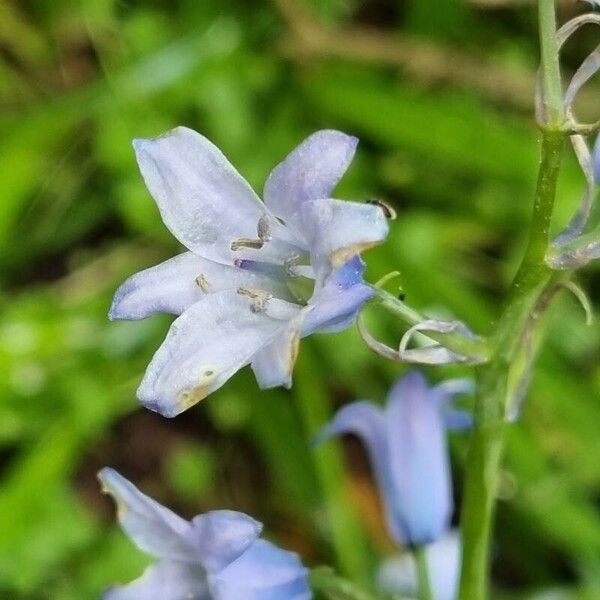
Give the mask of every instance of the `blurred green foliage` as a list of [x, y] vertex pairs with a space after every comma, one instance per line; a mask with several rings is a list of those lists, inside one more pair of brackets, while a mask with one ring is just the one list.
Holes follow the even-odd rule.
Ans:
[[[537, 135], [529, 106], [537, 60], [533, 4], [504, 2], [495, 10], [461, 1], [383, 0], [202, 0], [3, 1], [0, 14], [0, 598], [14, 600], [77, 600], [96, 597], [107, 584], [136, 577], [146, 561], [115, 526], [112, 504], [100, 496], [94, 473], [105, 464], [119, 469], [144, 490], [187, 516], [212, 508], [241, 509], [266, 522], [268, 535], [302, 554], [308, 564], [329, 563], [358, 581], [369, 582], [380, 558], [394, 551], [385, 534], [364, 455], [354, 442], [311, 450], [308, 439], [337, 405], [360, 396], [382, 400], [391, 381], [404, 369], [371, 355], [354, 329], [335, 336], [319, 335], [303, 343], [292, 391], [259, 392], [251, 374], [244, 371], [198, 407], [170, 422], [137, 407], [135, 386], [171, 319], [159, 317], [136, 323], [107, 323], [106, 314], [113, 291], [126, 276], [178, 252], [140, 178], [129, 143], [133, 137], [153, 136], [182, 123], [210, 137], [259, 191], [269, 169], [311, 131], [336, 127], [361, 137], [358, 156], [336, 195], [348, 198], [382, 197], [399, 210], [387, 244], [367, 254], [369, 280], [398, 268], [408, 302], [431, 315], [457, 316], [485, 334], [498, 314], [526, 232], [538, 158]], [[495, 544], [494, 576], [497, 598], [600, 598], [600, 325], [585, 326], [581, 307], [565, 294], [551, 313], [547, 340], [521, 421], [510, 428]], [[555, 228], [564, 224], [577, 201], [583, 182], [569, 156], [562, 176]], [[384, 337], [403, 333], [386, 315], [369, 311], [373, 329]], [[466, 439], [452, 439], [458, 502]], [[592, 266], [581, 276], [594, 301], [600, 297], [600, 275]], [[566, 67], [573, 69], [589, 39], [567, 48]], [[432, 380], [469, 371], [445, 367], [428, 372]], [[569, 3], [563, 18], [578, 9]]]

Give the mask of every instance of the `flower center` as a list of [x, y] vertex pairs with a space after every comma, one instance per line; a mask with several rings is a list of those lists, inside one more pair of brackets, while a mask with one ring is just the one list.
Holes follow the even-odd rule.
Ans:
[[308, 264], [300, 264], [301, 257], [294, 256], [289, 259], [285, 260], [283, 265], [248, 259], [236, 259], [233, 264], [239, 268], [260, 274], [276, 281], [285, 283], [288, 290], [295, 302], [302, 305], [306, 305], [313, 293], [314, 289], [314, 280], [301, 274], [295, 270], [299, 267], [309, 267]]
[[[246, 249], [255, 250], [260, 250], [271, 241], [269, 254], [277, 256], [282, 263], [277, 263], [247, 258], [238, 258], [234, 260], [234, 265], [238, 268], [253, 272], [269, 278], [278, 283], [284, 283], [292, 298], [297, 304], [306, 305], [314, 290], [314, 281], [307, 253], [293, 243], [284, 239], [273, 238], [273, 234], [271, 218], [268, 214], [263, 214], [257, 224], [257, 238], [240, 238], [231, 242], [231, 249], [235, 252]], [[263, 302], [255, 303], [260, 308], [263, 304], [268, 303], [268, 299]], [[242, 294], [245, 295], [246, 288], [240, 288]], [[272, 295], [268, 292], [260, 292], [260, 294]]]

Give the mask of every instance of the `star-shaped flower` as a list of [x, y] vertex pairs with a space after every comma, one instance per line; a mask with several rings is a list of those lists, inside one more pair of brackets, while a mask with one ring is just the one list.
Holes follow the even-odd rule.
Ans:
[[264, 189], [264, 204], [213, 143], [188, 128], [180, 127], [157, 139], [133, 141], [142, 175], [159, 208], [164, 223], [188, 251], [129, 278], [117, 291], [109, 315], [111, 319], [139, 319], [161, 312], [179, 315], [150, 364], [137, 393], [142, 404], [166, 416], [176, 416], [218, 388], [242, 367], [250, 363], [261, 388], [291, 385], [291, 376], [300, 338], [317, 331], [338, 331], [350, 325], [363, 303], [373, 295], [372, 289], [363, 283], [363, 266], [359, 252], [383, 241], [389, 228], [382, 208], [375, 204], [340, 201], [329, 197], [353, 158], [358, 139], [336, 131], [319, 131], [308, 138], [271, 172]]
[[196, 516], [191, 522], [183, 519], [139, 491], [135, 486], [112, 469], [104, 468], [98, 475], [104, 490], [113, 496], [118, 506], [118, 518], [125, 532], [140, 549], [157, 558], [157, 562], [146, 569], [142, 576], [128, 585], [113, 587], [102, 596], [102, 600], [309, 600], [313, 597], [308, 584], [308, 572], [295, 553], [282, 550], [268, 541], [259, 539], [262, 525], [247, 515], [235, 511], [219, 510]]

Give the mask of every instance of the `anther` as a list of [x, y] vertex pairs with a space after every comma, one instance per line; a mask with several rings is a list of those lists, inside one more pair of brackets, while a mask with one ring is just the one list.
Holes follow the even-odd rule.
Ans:
[[257, 234], [259, 239], [264, 242], [269, 242], [272, 238], [271, 227], [269, 217], [267, 214], [263, 214], [260, 218], [257, 225]]
[[287, 275], [291, 277], [298, 277], [299, 275], [295, 269], [299, 264], [302, 257], [298, 254], [294, 254], [284, 259], [284, 269]]
[[263, 214], [258, 221], [257, 226], [257, 238], [242, 238], [235, 240], [231, 243], [231, 251], [237, 251], [244, 248], [256, 249], [260, 249], [268, 242], [272, 239], [271, 227], [269, 217], [267, 214]]
[[380, 199], [373, 198], [368, 200], [367, 199], [367, 203], [380, 207], [383, 212], [385, 217], [391, 220], [395, 220], [397, 216], [395, 209], [389, 204]]
[[251, 301], [250, 306], [250, 310], [255, 313], [265, 312], [269, 302], [273, 296], [269, 293], [261, 290], [257, 290], [248, 288], [241, 287], [237, 289], [237, 294], [250, 298]]
[[199, 288], [205, 293], [210, 293], [212, 289], [210, 284], [208, 280], [204, 274], [201, 274], [196, 277], [195, 281]]

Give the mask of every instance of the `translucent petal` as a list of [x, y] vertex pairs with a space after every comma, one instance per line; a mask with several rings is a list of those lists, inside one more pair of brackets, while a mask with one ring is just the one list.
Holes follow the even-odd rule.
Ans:
[[570, 83], [565, 93], [564, 104], [567, 108], [570, 108], [574, 101], [578, 93], [581, 89], [597, 72], [600, 68], [600, 45], [595, 50], [588, 55], [577, 70]]
[[295, 553], [285, 551], [264, 540], [258, 540], [238, 559], [218, 574], [210, 577], [209, 584], [213, 600], [309, 600], [313, 597], [308, 584], [308, 572]]
[[358, 141], [356, 138], [335, 130], [323, 130], [312, 134], [275, 167], [266, 182], [264, 190], [264, 199], [267, 206], [273, 213], [285, 220], [291, 217], [304, 201], [330, 197], [335, 187], [352, 161]]
[[386, 238], [388, 231], [388, 223], [382, 209], [377, 205], [330, 199], [319, 199], [305, 202], [291, 220], [293, 227], [300, 231], [306, 240], [311, 253], [311, 262], [318, 282], [323, 280], [332, 269], [343, 265], [354, 256], [367, 249], [380, 243]]
[[391, 476], [396, 496], [390, 499], [396, 503], [397, 529], [403, 531], [403, 541], [416, 545], [428, 544], [438, 538], [447, 530], [452, 510], [452, 494], [449, 459], [446, 439], [445, 426], [439, 405], [428, 397], [428, 386], [423, 376], [417, 372], [411, 372], [402, 378], [391, 390], [386, 411], [386, 420], [391, 469]]
[[206, 576], [201, 567], [182, 563], [164, 560], [147, 568], [141, 577], [128, 585], [111, 588], [103, 594], [101, 600], [212, 600], [208, 590]]
[[111, 320], [117, 319], [138, 320], [157, 313], [168, 313], [178, 315], [209, 293], [226, 290], [235, 290], [240, 287], [264, 290], [280, 298], [286, 299], [290, 297], [288, 290], [283, 280], [253, 271], [226, 265], [196, 256], [191, 252], [185, 252], [158, 265], [142, 271], [127, 279], [117, 290], [109, 314]]
[[186, 541], [191, 529], [191, 524], [139, 491], [134, 485], [112, 469], [104, 468], [97, 474], [105, 492], [110, 494], [116, 502], [118, 511], [118, 518], [125, 532], [140, 549], [156, 557], [182, 561], [191, 563], [195, 561], [194, 548]]
[[230, 265], [235, 257], [231, 249], [231, 242], [240, 238], [256, 238], [257, 222], [266, 210], [247, 182], [243, 179], [217, 147], [199, 133], [185, 127], [179, 127], [155, 139], [138, 139], [133, 143], [140, 169], [149, 190], [158, 205], [164, 223], [178, 240], [190, 250], [203, 257]]
[[557, 236], [553, 242], [553, 246], [560, 246], [568, 243], [578, 237], [585, 229], [590, 215], [596, 190], [595, 187], [595, 160], [593, 160], [587, 141], [583, 135], [574, 135], [569, 137], [586, 181], [586, 186], [577, 211], [565, 229]]
[[233, 291], [212, 293], [193, 305], [174, 321], [165, 340], [154, 356], [138, 389], [138, 398], [145, 406], [167, 417], [175, 416], [198, 402], [225, 383], [233, 374], [248, 363], [256, 352], [271, 342], [292, 314], [298, 314], [299, 307], [278, 299], [265, 300], [263, 307], [250, 298]]
[[220, 571], [238, 558], [256, 541], [262, 530], [262, 524], [244, 513], [228, 510], [217, 510], [195, 517], [192, 522], [192, 530], [189, 538], [190, 542], [196, 549], [199, 562], [208, 572], [212, 573]]
[[444, 321], [432, 319], [428, 319], [411, 327], [403, 336], [398, 349], [398, 360], [402, 362], [425, 364], [433, 364], [472, 363], [480, 362], [480, 357], [463, 355], [451, 351], [437, 343], [418, 348], [407, 349], [409, 344], [415, 333], [422, 332], [433, 332], [446, 334], [451, 333], [457, 333], [465, 337], [474, 339], [475, 335], [471, 332], [465, 324], [459, 321]]
[[271, 342], [254, 355], [251, 365], [260, 388], [265, 389], [280, 386], [290, 388], [292, 384], [292, 373], [298, 355], [301, 327], [304, 316], [302, 312], [298, 317], [290, 321], [275, 337]]

